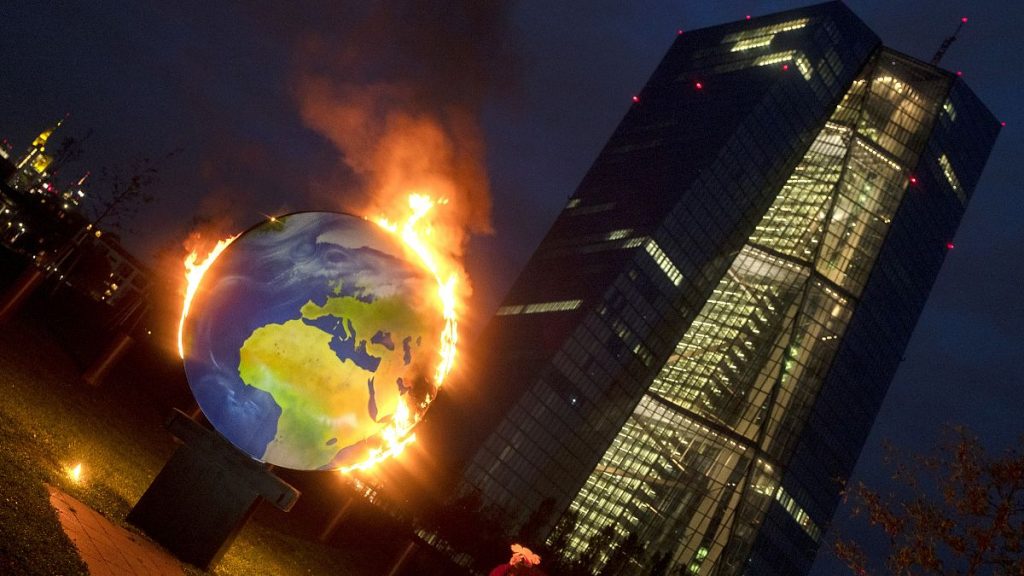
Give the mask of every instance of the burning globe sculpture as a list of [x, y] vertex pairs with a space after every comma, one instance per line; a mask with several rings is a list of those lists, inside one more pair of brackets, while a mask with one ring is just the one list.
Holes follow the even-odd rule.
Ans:
[[202, 277], [184, 323], [182, 350], [188, 382], [202, 411], [224, 438], [257, 460], [284, 467], [305, 470], [347, 468], [403, 439], [436, 393], [446, 325], [437, 301], [438, 281], [429, 271], [405, 259], [401, 240], [378, 225], [349, 215], [326, 212], [303, 212], [265, 221], [242, 234], [224, 250]]

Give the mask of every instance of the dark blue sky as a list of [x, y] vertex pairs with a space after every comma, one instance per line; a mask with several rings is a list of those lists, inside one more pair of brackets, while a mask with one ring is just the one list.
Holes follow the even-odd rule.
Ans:
[[[326, 127], [310, 102], [310, 78], [324, 79], [330, 96], [364, 84], [422, 113], [479, 122], [479, 130], [461, 125], [463, 150], [475, 150], [474, 133], [483, 143], [478, 166], [486, 168], [493, 205], [493, 235], [475, 237], [468, 248], [468, 268], [476, 286], [476, 313], [466, 319], [472, 331], [495, 306], [614, 128], [680, 28], [693, 29], [807, 4], [797, 1], [520, 2], [500, 8], [465, 8], [476, 3], [388, 2], [388, 9], [328, 7], [326, 2], [237, 4], [141, 0], [133, 3], [108, 2], [8, 3], [0, 20], [0, 134], [22, 150], [40, 130], [68, 111], [73, 115], [58, 136], [92, 133], [79, 166], [69, 166], [62, 177], [184, 148], [161, 167], [158, 203], [147, 207], [126, 242], [142, 259], [158, 263], [157, 252], [176, 254], [195, 217], [208, 218], [223, 234], [243, 229], [267, 215], [302, 209], [339, 209], [357, 201], [360, 181], [341, 153], [359, 135]], [[971, 21], [942, 64], [963, 72], [968, 84], [1007, 126], [1002, 132], [863, 455], [855, 477], [876, 484], [884, 481], [880, 445], [883, 438], [916, 451], [934, 444], [944, 423], [967, 424], [995, 449], [1023, 434], [1024, 282], [1024, 189], [1023, 40], [1024, 6], [1017, 1], [852, 0], [847, 4], [889, 45], [926, 61], [965, 14]], [[832, 574], [834, 566], [820, 560], [815, 574]]]

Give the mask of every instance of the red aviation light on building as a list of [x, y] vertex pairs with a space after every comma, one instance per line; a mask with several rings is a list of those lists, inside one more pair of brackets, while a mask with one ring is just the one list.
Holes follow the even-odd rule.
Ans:
[[782, 69], [784, 71], [788, 71], [789, 69], [789, 65], [787, 64], [783, 64]]
[[701, 90], [703, 89], [703, 85], [701, 82], [697, 81], [694, 84], [695, 89], [697, 90]]
[[962, 17], [961, 20], [962, 23], [966, 23], [968, 22], [968, 18], [966, 17]]
[[1006, 126], [1006, 122], [1005, 121], [1001, 121], [1000, 124], [1003, 128], [1004, 127]]
[[681, 29], [677, 29], [676, 34], [678, 35], [682, 35], [684, 32], [684, 30], [680, 28]]
[[745, 18], [747, 20], [751, 20], [751, 15], [746, 15]]
[[959, 70], [956, 73], [956, 74], [958, 77], [962, 77], [963, 76], [963, 72]]
[[633, 103], [639, 103], [640, 101], [640, 99], [638, 95], [634, 95], [631, 99]]
[[912, 185], [917, 185], [918, 181], [918, 180], [915, 175], [914, 177], [913, 175], [909, 177], [909, 183]]
[[952, 250], [956, 247], [955, 246], [953, 242], [947, 242], [946, 245], [946, 249], [951, 251]]

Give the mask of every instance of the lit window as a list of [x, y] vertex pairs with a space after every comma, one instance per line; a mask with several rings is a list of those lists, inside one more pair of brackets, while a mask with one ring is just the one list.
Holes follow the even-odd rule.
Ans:
[[503, 316], [509, 315], [530, 314], [576, 310], [581, 306], [582, 300], [577, 299], [575, 300], [568, 300], [539, 303], [503, 306], [497, 310], [496, 315]]
[[939, 163], [944, 175], [955, 193], [962, 202], [966, 202], [966, 198], [963, 191], [960, 183], [947, 156], [943, 153], [938, 159]]
[[956, 120], [956, 111], [951, 101], [950, 100], [946, 100], [943, 106], [943, 110], [949, 118], [951, 122]]
[[732, 52], [744, 51], [770, 45], [775, 35], [769, 35], [760, 37], [742, 40], [736, 43], [731, 49]]
[[628, 237], [632, 233], [632, 229], [621, 229], [610, 232], [605, 236], [604, 240], [619, 240]]
[[674, 285], [678, 286], [682, 283], [683, 276], [680, 270], [673, 264], [669, 258], [658, 245], [654, 240], [649, 240], [645, 246], [646, 251]]
[[793, 61], [806, 80], [811, 80], [813, 73], [813, 69], [807, 57], [800, 52], [796, 51], [784, 51], [763, 55], [754, 60], [753, 66], [765, 66], [778, 64]]
[[821, 530], [804, 509], [786, 492], [782, 486], [779, 486], [775, 492], [775, 498], [778, 502], [806, 533], [816, 542], [821, 538]]
[[806, 26], [810, 22], [807, 17], [753, 29], [742, 31], [727, 35], [723, 39], [723, 43], [734, 42], [766, 36], [773, 36], [779, 33], [800, 29]]
[[595, 205], [591, 205], [585, 206], [581, 205], [580, 199], [571, 199], [567, 205], [566, 210], [570, 210], [570, 215], [576, 216], [606, 211], [611, 209], [615, 206], [615, 202], [608, 202]]

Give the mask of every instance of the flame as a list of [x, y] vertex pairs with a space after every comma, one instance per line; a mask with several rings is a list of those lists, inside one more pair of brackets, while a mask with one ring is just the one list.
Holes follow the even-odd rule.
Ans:
[[[458, 339], [457, 325], [458, 281], [457, 264], [442, 251], [442, 241], [434, 236], [428, 216], [435, 206], [447, 204], [447, 199], [435, 199], [425, 194], [413, 193], [408, 195], [409, 212], [403, 224], [396, 223], [383, 216], [376, 219], [376, 223], [401, 239], [404, 245], [416, 255], [421, 266], [433, 275], [438, 285], [437, 299], [442, 315], [443, 325], [440, 337], [439, 357], [434, 376], [434, 384], [439, 389], [454, 365]], [[338, 468], [343, 473], [368, 470], [381, 461], [401, 454], [407, 445], [416, 440], [411, 430], [418, 420], [421, 413], [410, 409], [405, 397], [400, 397], [391, 422], [381, 433], [381, 446], [370, 451], [366, 460], [355, 465]], [[430, 400], [429, 396], [420, 408], [424, 408]]]
[[198, 263], [198, 251], [194, 250], [186, 256], [184, 262], [186, 281], [186, 288], [181, 316], [179, 321], [178, 336], [178, 349], [180, 357], [184, 358], [183, 338], [184, 326], [194, 296], [198, 288], [203, 275], [227, 246], [231, 244], [239, 235], [235, 235], [219, 241], [202, 262]]

